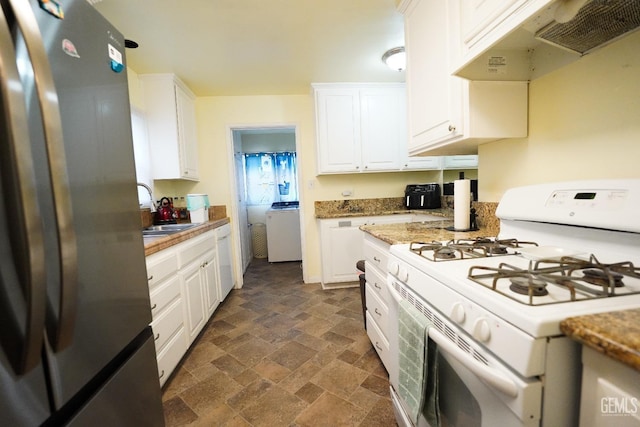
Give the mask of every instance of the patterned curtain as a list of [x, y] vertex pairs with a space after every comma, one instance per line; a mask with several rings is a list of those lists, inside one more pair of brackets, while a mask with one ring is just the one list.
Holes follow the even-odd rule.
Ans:
[[270, 205], [274, 202], [285, 201], [295, 201], [298, 199], [296, 157], [296, 152], [280, 152], [276, 153], [244, 153], [247, 200], [248, 205]]

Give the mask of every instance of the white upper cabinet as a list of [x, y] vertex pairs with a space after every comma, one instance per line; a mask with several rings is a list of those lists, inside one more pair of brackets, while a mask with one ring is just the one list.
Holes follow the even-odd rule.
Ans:
[[419, 0], [405, 0], [398, 6], [405, 16], [405, 43], [407, 54], [407, 80], [409, 144], [408, 149], [410, 155], [425, 154], [477, 154], [477, 144], [501, 139], [527, 136], [527, 112], [528, 82], [497, 82], [491, 81], [471, 82], [451, 75], [451, 64], [460, 54], [460, 11], [458, 1], [438, 2]]
[[318, 174], [396, 171], [400, 169], [400, 156], [406, 130], [404, 110], [405, 98], [404, 84], [313, 84], [315, 98], [318, 164]]
[[377, 88], [361, 89], [360, 94], [361, 128], [361, 153], [363, 170], [398, 170], [400, 151], [398, 147], [403, 143], [403, 135], [406, 135], [405, 128], [405, 90], [404, 85], [390, 88]]
[[[532, 28], [541, 26], [553, 17], [550, 6], [555, 0], [452, 0], [460, 9], [458, 30], [460, 38], [459, 48], [460, 54], [453, 62], [452, 69], [456, 71], [456, 75], [474, 80], [505, 80], [518, 81], [529, 80], [532, 75], [532, 59], [539, 49], [549, 52], [542, 55], [559, 61], [561, 56], [578, 56], [546, 46], [535, 40], [533, 33], [519, 27], [531, 17], [540, 22], [532, 23]], [[505, 42], [502, 47], [497, 44], [509, 34], [512, 42]]]
[[325, 86], [321, 87], [315, 86], [317, 146], [318, 168], [318, 173], [333, 173], [358, 172], [361, 164], [360, 112], [358, 90], [344, 87], [338, 88]]
[[456, 169], [478, 169], [478, 155], [458, 155], [456, 156], [443, 156], [443, 164], [442, 168], [447, 170]]
[[198, 164], [195, 107], [195, 97], [186, 85], [173, 74], [148, 74], [139, 76], [145, 102], [145, 106], [151, 155], [152, 175], [153, 179], [177, 179], [198, 180]]
[[[456, 75], [472, 80], [494, 80], [515, 81], [532, 80], [564, 66], [634, 30], [632, 26], [623, 29], [619, 24], [621, 16], [631, 16], [638, 13], [638, 2], [593, 1], [587, 2], [580, 0], [450, 0], [460, 7], [460, 55], [453, 64], [452, 70]], [[598, 37], [594, 36], [593, 23], [598, 23]]]

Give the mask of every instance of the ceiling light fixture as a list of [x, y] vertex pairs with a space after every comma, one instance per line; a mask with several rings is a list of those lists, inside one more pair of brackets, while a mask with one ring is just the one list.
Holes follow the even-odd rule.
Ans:
[[404, 47], [395, 47], [385, 52], [382, 57], [382, 61], [390, 68], [397, 71], [403, 71], [406, 67], [406, 55]]

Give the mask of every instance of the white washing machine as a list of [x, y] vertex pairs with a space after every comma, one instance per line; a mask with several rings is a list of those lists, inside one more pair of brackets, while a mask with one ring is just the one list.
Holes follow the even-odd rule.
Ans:
[[299, 202], [275, 202], [266, 213], [267, 246], [269, 262], [298, 261], [302, 260], [299, 207]]

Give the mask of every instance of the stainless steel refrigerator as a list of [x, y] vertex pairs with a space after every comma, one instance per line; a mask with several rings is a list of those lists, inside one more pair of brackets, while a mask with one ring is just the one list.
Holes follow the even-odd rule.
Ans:
[[125, 58], [124, 38], [85, 0], [0, 0], [0, 415], [0, 425], [13, 426], [61, 425], [156, 426], [164, 424], [153, 337], [149, 325], [151, 318], [135, 176]]

